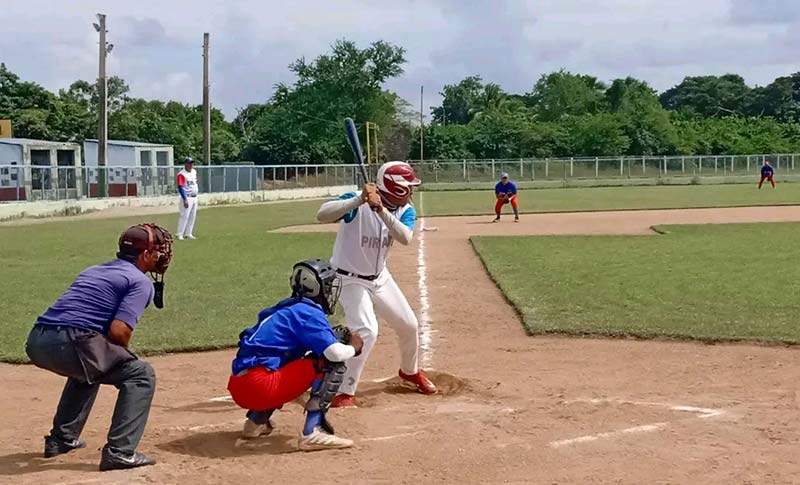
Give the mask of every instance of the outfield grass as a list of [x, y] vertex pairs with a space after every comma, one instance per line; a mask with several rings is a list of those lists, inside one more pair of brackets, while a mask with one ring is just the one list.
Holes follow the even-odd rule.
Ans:
[[748, 340], [800, 344], [800, 327], [796, 318], [800, 311], [800, 270], [797, 265], [800, 249], [796, 243], [800, 223], [768, 224], [669, 226], [663, 228], [669, 233], [659, 236], [528, 237], [479, 237], [473, 239], [473, 245], [501, 290], [521, 314], [527, 330], [532, 334], [559, 333], [582, 335], [687, 338], [711, 341]]
[[[719, 207], [786, 204], [800, 204], [800, 184], [781, 184], [774, 190], [768, 187], [759, 190], [753, 185], [711, 185], [587, 188], [520, 190], [519, 200], [521, 213], [644, 209], [655, 209], [705, 207]], [[491, 185], [489, 191], [433, 191], [417, 194], [423, 198], [422, 211], [427, 216], [462, 215], [481, 215], [494, 213], [495, 196]], [[510, 213], [510, 208], [505, 208], [506, 212]]]
[[[333, 239], [332, 234], [269, 234], [269, 230], [283, 226], [313, 222], [318, 201], [203, 209], [199, 212], [196, 233], [199, 239], [195, 241], [176, 241], [173, 262], [166, 276], [165, 309], [148, 308], [131, 342], [135, 350], [144, 354], [172, 350], [206, 349], [234, 345], [241, 329], [254, 323], [258, 310], [288, 295], [288, 280], [292, 264], [300, 259], [315, 256], [330, 258]], [[2, 309], [0, 316], [0, 361], [25, 361], [24, 344], [27, 333], [38, 315], [57, 299], [79, 272], [90, 265], [113, 259], [119, 233], [130, 224], [152, 221], [174, 231], [178, 216], [171, 215], [57, 222], [24, 226], [0, 226], [0, 253]]]

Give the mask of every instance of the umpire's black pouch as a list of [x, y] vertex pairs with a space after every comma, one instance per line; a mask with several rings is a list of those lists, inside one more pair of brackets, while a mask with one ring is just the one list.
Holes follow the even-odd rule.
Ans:
[[123, 363], [137, 359], [137, 356], [124, 347], [114, 343], [103, 335], [94, 331], [64, 326], [35, 325], [29, 336], [26, 347], [26, 351], [31, 360], [36, 366], [63, 376], [72, 378], [88, 384], [93, 384], [99, 381], [101, 377]]
[[99, 378], [119, 365], [132, 360], [136, 360], [137, 356], [124, 347], [114, 343], [103, 335], [96, 332], [73, 328], [69, 328], [70, 336], [74, 344], [74, 348], [83, 367], [86, 381], [89, 385], [95, 383]]

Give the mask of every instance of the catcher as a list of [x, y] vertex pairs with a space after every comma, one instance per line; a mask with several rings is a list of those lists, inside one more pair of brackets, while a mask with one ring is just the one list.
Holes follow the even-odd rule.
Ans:
[[517, 199], [517, 189], [515, 184], [511, 181], [510, 181], [507, 173], [501, 173], [501, 180], [495, 185], [496, 202], [495, 209], [496, 217], [493, 222], [499, 222], [503, 205], [510, 203], [513, 209], [515, 217], [514, 222], [519, 222], [519, 209]]
[[360, 354], [363, 344], [361, 338], [342, 326], [331, 328], [325, 315], [333, 314], [340, 290], [340, 278], [328, 261], [316, 258], [295, 263], [290, 281], [292, 296], [260, 312], [256, 325], [245, 330], [240, 334], [239, 348], [233, 363], [228, 389], [235, 403], [248, 410], [242, 437], [252, 439], [272, 433], [273, 425], [270, 419], [275, 410], [298, 397], [310, 388], [310, 397], [305, 406], [306, 414], [305, 424], [298, 441], [299, 450], [307, 451], [352, 447], [353, 441], [335, 435], [334, 430], [326, 418], [326, 413], [343, 380], [346, 369], [344, 361]]

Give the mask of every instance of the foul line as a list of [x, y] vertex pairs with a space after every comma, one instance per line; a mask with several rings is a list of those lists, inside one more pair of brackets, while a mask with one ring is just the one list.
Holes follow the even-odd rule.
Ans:
[[225, 396], [221, 396], [208, 399], [208, 402], [231, 402], [233, 401], [232, 397], [228, 395], [223, 395]]
[[[642, 401], [636, 401], [616, 399], [578, 399], [574, 400], [566, 401], [563, 404], [578, 403], [603, 404], [603, 403], [624, 404], [653, 407], [659, 407], [678, 412], [686, 412], [695, 414], [697, 419], [706, 419], [720, 416], [725, 414], [725, 411], [718, 409], [691, 406], [677, 405], [666, 403]], [[586, 435], [573, 438], [553, 441], [549, 443], [549, 447], [554, 448], [559, 448], [575, 444], [597, 441], [596, 440], [614, 438], [623, 435], [658, 431], [669, 425], [668, 421], [636, 426], [619, 430]]]
[[[419, 317], [420, 329], [420, 348], [421, 352], [420, 365], [426, 369], [431, 369], [433, 355], [431, 322], [429, 316], [429, 305], [427, 281], [427, 272], [425, 260], [425, 219], [423, 215], [420, 222], [420, 228], [418, 240], [417, 270], [418, 276], [418, 286], [420, 305], [420, 313]], [[420, 213], [424, 214], [423, 209], [423, 196], [421, 192], [420, 197]]]

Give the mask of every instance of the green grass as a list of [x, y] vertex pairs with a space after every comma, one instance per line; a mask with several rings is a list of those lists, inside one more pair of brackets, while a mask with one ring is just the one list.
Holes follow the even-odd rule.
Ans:
[[[523, 213], [544, 212], [557, 212], [704, 207], [717, 207], [792, 204], [800, 204], [800, 184], [780, 184], [776, 190], [766, 187], [759, 191], [754, 184], [746, 185], [716, 185], [670, 186], [590, 188], [521, 190], [519, 197], [520, 208]], [[490, 185], [490, 190], [476, 191], [438, 191], [422, 192], [416, 196], [424, 198], [422, 209], [425, 216], [474, 215], [493, 214], [495, 197]]]
[[800, 270], [797, 265], [800, 249], [796, 243], [800, 223], [773, 224], [674, 226], [664, 227], [668, 234], [657, 236], [531, 237], [479, 237], [473, 239], [473, 245], [501, 290], [522, 316], [525, 325], [530, 334], [559, 333], [575, 335], [623, 336], [699, 339], [706, 341], [748, 340], [800, 344], [800, 325], [796, 322], [800, 309]]
[[[175, 241], [173, 262], [166, 276], [165, 309], [148, 308], [133, 337], [132, 344], [136, 351], [146, 354], [166, 351], [207, 349], [234, 345], [241, 329], [254, 323], [258, 310], [288, 295], [288, 280], [293, 262], [313, 256], [330, 257], [333, 234], [269, 234], [269, 230], [283, 226], [313, 222], [320, 201], [302, 202], [203, 209], [199, 212], [196, 233], [200, 239], [193, 241]], [[38, 315], [57, 299], [79, 272], [90, 265], [113, 259], [120, 232], [130, 224], [152, 221], [174, 231], [178, 214], [170, 215], [98, 220], [63, 221], [25, 226], [0, 226], [0, 252], [2, 311], [0, 318], [0, 360], [14, 362], [25, 361], [24, 344], [27, 333]]]

